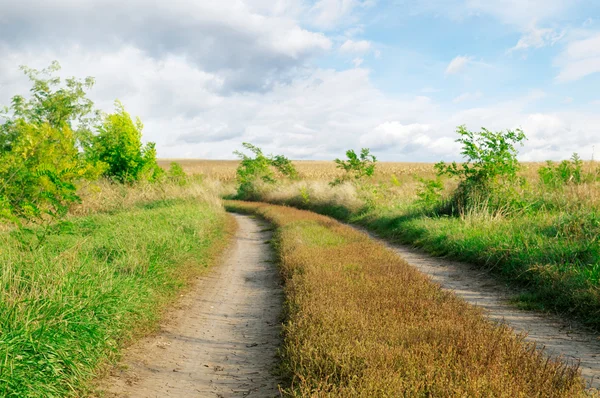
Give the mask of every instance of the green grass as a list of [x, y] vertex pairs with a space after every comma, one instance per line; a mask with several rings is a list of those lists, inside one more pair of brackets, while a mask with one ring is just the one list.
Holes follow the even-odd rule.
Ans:
[[347, 219], [365, 226], [385, 238], [418, 246], [435, 255], [444, 256], [477, 264], [490, 269], [507, 281], [511, 281], [528, 290], [519, 300], [521, 307], [542, 309], [574, 316], [600, 331], [600, 287], [598, 283], [600, 254], [600, 243], [597, 239], [584, 237], [575, 232], [563, 235], [553, 232], [564, 223], [565, 214], [540, 213], [511, 218], [486, 219], [473, 220], [449, 217], [430, 217], [423, 215], [408, 218], [405, 214], [384, 209], [377, 209]]
[[32, 251], [22, 249], [7, 232], [0, 234], [0, 253], [2, 297], [0, 304], [0, 396], [17, 397], [59, 397], [83, 395], [90, 387], [90, 382], [104, 366], [116, 358], [120, 347], [155, 326], [164, 308], [190, 281], [213, 261], [226, 242], [226, 216], [220, 208], [195, 201], [179, 200], [147, 204], [123, 211], [71, 219], [72, 227], [66, 232], [50, 236], [43, 246]]

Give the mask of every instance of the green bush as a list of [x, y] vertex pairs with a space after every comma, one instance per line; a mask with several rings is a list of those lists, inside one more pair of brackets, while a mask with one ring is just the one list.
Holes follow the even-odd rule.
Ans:
[[188, 177], [180, 164], [176, 162], [172, 162], [168, 171], [167, 172], [167, 177], [170, 181], [175, 183], [181, 186], [187, 185], [188, 181]]
[[345, 171], [345, 174], [331, 182], [332, 186], [338, 185], [345, 181], [352, 180], [359, 180], [365, 177], [370, 177], [374, 175], [377, 160], [375, 156], [371, 154], [369, 148], [362, 148], [358, 156], [354, 150], [349, 150], [346, 152], [347, 160], [335, 159], [336, 167]]
[[92, 110], [93, 104], [86, 96], [85, 90], [92, 87], [94, 79], [88, 78], [83, 81], [72, 78], [66, 80], [65, 84], [61, 84], [61, 79], [53, 75], [61, 68], [55, 61], [49, 68], [39, 71], [25, 67], [21, 68], [32, 82], [31, 96], [30, 100], [18, 94], [12, 98], [10, 107], [4, 109], [0, 117], [4, 121], [0, 126], [0, 217], [14, 222], [21, 226], [23, 222], [46, 224], [53, 219], [63, 217], [72, 203], [79, 201], [76, 191], [75, 182], [84, 178], [94, 179], [102, 172], [101, 168], [87, 162], [78, 149], [89, 134], [89, 126], [95, 118], [95, 114]]
[[445, 175], [459, 178], [459, 185], [450, 204], [449, 212], [462, 214], [473, 211], [480, 210], [490, 211], [495, 213], [504, 211], [509, 208], [514, 207], [518, 200], [514, 187], [519, 180], [517, 174], [520, 168], [517, 158], [516, 144], [521, 144], [527, 138], [521, 129], [493, 132], [484, 128], [479, 132], [468, 131], [465, 126], [458, 126], [457, 133], [462, 137], [457, 140], [463, 147], [461, 153], [467, 161], [460, 165], [455, 162], [448, 164], [444, 162], [438, 162], [435, 166], [439, 177]]
[[283, 155], [264, 155], [260, 148], [249, 143], [242, 143], [243, 147], [253, 153], [254, 157], [249, 156], [239, 151], [234, 152], [241, 160], [236, 172], [236, 178], [238, 183], [237, 198], [242, 199], [255, 199], [258, 195], [258, 183], [274, 184], [276, 181], [276, 172], [281, 176], [295, 179], [298, 175], [296, 170], [291, 161]]
[[544, 185], [555, 188], [571, 183], [574, 184], [580, 184], [584, 182], [584, 174], [582, 170], [583, 162], [577, 153], [574, 153], [570, 160], [565, 160], [556, 166], [552, 161], [547, 161], [546, 166], [540, 168], [538, 171], [541, 180]]
[[91, 138], [92, 143], [88, 150], [89, 158], [106, 165], [105, 176], [122, 183], [131, 183], [141, 180], [148, 180], [153, 181], [159, 178], [162, 172], [156, 161], [156, 152], [154, 142], [143, 145], [141, 140], [143, 125], [138, 117], [134, 122], [120, 101], [115, 101], [116, 113], [104, 115], [98, 127], [98, 134]]

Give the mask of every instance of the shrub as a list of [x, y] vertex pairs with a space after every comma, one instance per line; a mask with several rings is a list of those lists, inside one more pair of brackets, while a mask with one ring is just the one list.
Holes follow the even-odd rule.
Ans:
[[0, 217], [10, 220], [22, 226], [23, 221], [44, 224], [65, 215], [70, 205], [80, 200], [76, 194], [75, 181], [84, 178], [96, 178], [102, 170], [87, 163], [77, 148], [89, 130], [89, 122], [94, 119], [93, 104], [86, 96], [85, 90], [92, 87], [94, 79], [88, 78], [81, 82], [73, 78], [67, 79], [65, 84], [61, 84], [61, 79], [53, 75], [61, 68], [55, 61], [50, 67], [41, 71], [24, 67], [22, 69], [32, 82], [31, 98], [27, 99], [23, 96], [17, 95], [12, 98], [11, 106], [5, 109], [0, 118], [4, 120], [0, 127]]
[[347, 160], [335, 159], [336, 167], [345, 171], [345, 174], [341, 177], [335, 179], [330, 185], [338, 185], [345, 181], [352, 180], [359, 180], [365, 177], [370, 177], [374, 175], [377, 160], [375, 156], [371, 154], [369, 148], [363, 148], [358, 156], [354, 150], [349, 150], [346, 152]]
[[517, 173], [520, 167], [517, 157], [518, 152], [515, 146], [521, 143], [527, 138], [521, 129], [493, 132], [484, 128], [479, 132], [468, 131], [465, 126], [458, 126], [457, 133], [462, 137], [457, 140], [463, 147], [461, 154], [468, 160], [459, 166], [456, 162], [449, 164], [442, 162], [437, 163], [435, 167], [439, 176], [446, 175], [459, 178], [460, 182], [451, 204], [453, 208], [449, 211], [462, 213], [482, 207], [494, 212], [500, 211], [507, 206], [511, 206], [515, 198], [514, 186], [518, 180]]
[[120, 101], [115, 101], [116, 113], [104, 115], [98, 129], [98, 134], [91, 139], [92, 143], [89, 149], [89, 158], [106, 165], [105, 176], [122, 183], [131, 183], [144, 179], [152, 181], [156, 180], [162, 173], [156, 161], [156, 155], [155, 144], [151, 142], [143, 145], [141, 140], [143, 125], [139, 118], [134, 122]]
[[432, 207], [440, 203], [440, 201], [442, 198], [442, 194], [444, 187], [443, 183], [439, 177], [435, 179], [428, 179], [417, 177], [418, 180], [421, 184], [417, 191], [418, 203], [424, 206], [428, 207]]
[[188, 182], [187, 175], [180, 164], [176, 162], [172, 162], [168, 171], [167, 172], [167, 176], [170, 181], [175, 183], [181, 186], [185, 186]]
[[547, 161], [546, 166], [540, 168], [538, 172], [541, 180], [544, 185], [556, 188], [569, 183], [580, 184], [584, 182], [584, 176], [582, 170], [583, 162], [577, 153], [574, 153], [570, 160], [565, 160], [556, 166], [552, 161]]
[[257, 196], [258, 183], [275, 184], [276, 171], [282, 176], [290, 178], [297, 178], [297, 172], [289, 159], [282, 155], [264, 155], [260, 148], [249, 143], [243, 143], [243, 147], [253, 153], [254, 157], [249, 156], [239, 151], [234, 152], [241, 160], [236, 172], [236, 177], [238, 184], [237, 197], [245, 199], [255, 199]]

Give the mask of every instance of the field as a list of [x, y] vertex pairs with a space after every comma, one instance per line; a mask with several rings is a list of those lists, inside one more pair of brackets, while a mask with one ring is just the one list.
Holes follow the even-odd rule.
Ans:
[[[360, 224], [387, 238], [419, 246], [433, 254], [468, 261], [492, 270], [501, 278], [526, 291], [515, 299], [519, 306], [558, 313], [581, 320], [600, 331], [600, 215], [597, 210], [600, 203], [599, 165], [594, 162], [583, 162], [581, 173], [588, 179], [577, 184], [566, 182], [551, 186], [540, 182], [539, 170], [545, 164], [537, 163], [524, 163], [518, 175], [526, 182], [519, 187], [511, 200], [519, 202], [519, 208], [515, 209], [508, 205], [496, 212], [487, 211], [488, 203], [481, 203], [479, 207], [457, 217], [438, 215], [429, 210], [430, 206], [422, 197], [423, 185], [418, 178], [431, 179], [434, 175], [433, 164], [395, 163], [378, 162], [375, 176], [358, 184], [350, 182], [333, 187], [328, 184], [341, 174], [333, 162], [318, 162], [303, 161], [294, 163], [300, 176], [299, 180], [260, 185], [259, 199], [267, 202], [292, 205], [330, 215], [342, 220]], [[186, 166], [190, 172], [210, 174], [215, 169], [234, 175], [235, 162], [209, 161], [187, 161]], [[441, 199], [449, 198], [458, 185], [455, 179], [442, 178]], [[230, 182], [226, 192], [233, 192], [233, 182]]]
[[[165, 169], [168, 168], [171, 162], [177, 162], [182, 166], [186, 173], [194, 175], [202, 175], [209, 180], [215, 180], [223, 182], [233, 182], [236, 178], [236, 169], [239, 164], [238, 160], [202, 160], [180, 159], [159, 159], [158, 164]], [[429, 176], [434, 175], [433, 164], [421, 163], [381, 162], [378, 165], [376, 179], [383, 181], [390, 181], [393, 175], [400, 179], [406, 177], [410, 177], [415, 174]], [[293, 161], [301, 179], [315, 181], [324, 180], [329, 181], [343, 174], [332, 161], [304, 161]]]

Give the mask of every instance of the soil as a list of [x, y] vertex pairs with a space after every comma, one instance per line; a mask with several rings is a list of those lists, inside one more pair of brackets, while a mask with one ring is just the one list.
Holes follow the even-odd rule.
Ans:
[[238, 230], [230, 251], [224, 262], [200, 278], [197, 283], [180, 301], [158, 333], [139, 342], [125, 352], [122, 363], [103, 384], [104, 396], [115, 397], [179, 397], [280, 397], [276, 376], [272, 373], [277, 363], [277, 350], [280, 344], [280, 318], [283, 300], [283, 295], [277, 269], [272, 257], [272, 251], [268, 243], [272, 235], [252, 217], [233, 215], [238, 223]]

